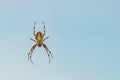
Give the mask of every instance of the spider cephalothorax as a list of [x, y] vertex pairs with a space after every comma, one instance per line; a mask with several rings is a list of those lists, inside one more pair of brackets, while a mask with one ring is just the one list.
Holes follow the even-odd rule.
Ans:
[[45, 26], [43, 21], [44, 29], [44, 33], [40, 32], [35, 33], [35, 27], [36, 23], [34, 23], [34, 25], [33, 30], [34, 28], [33, 32], [35, 39], [33, 39], [31, 38], [32, 41], [36, 42], [36, 45], [35, 43], [28, 54], [28, 61], [30, 59], [33, 64], [31, 57], [32, 59], [32, 55], [33, 51], [36, 47], [36, 46], [41, 47], [42, 45], [45, 49], [47, 53], [49, 58], [49, 63], [50, 61], [50, 55], [53, 59], [53, 57], [50, 50], [48, 48], [43, 42], [44, 41], [48, 38], [50, 37], [48, 37], [44, 38], [45, 34]]

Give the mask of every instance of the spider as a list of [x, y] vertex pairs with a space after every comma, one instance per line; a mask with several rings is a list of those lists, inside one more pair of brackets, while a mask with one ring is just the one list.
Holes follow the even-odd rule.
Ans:
[[36, 47], [36, 46], [41, 47], [43, 46], [45, 49], [49, 58], [49, 64], [51, 62], [50, 57], [54, 58], [53, 57], [51, 53], [51, 52], [46, 45], [46, 44], [43, 43], [45, 40], [49, 38], [49, 36], [45, 38], [44, 37], [46, 32], [45, 29], [46, 27], [43, 21], [44, 29], [44, 33], [40, 32], [37, 32], [36, 34], [35, 29], [36, 22], [34, 22], [33, 30], [33, 34], [35, 39], [31, 39], [33, 38], [30, 39], [36, 43], [32, 46], [32, 47], [29, 53], [28, 54], [28, 61], [30, 59], [32, 64], [33, 64], [32, 59], [31, 60], [33, 51]]

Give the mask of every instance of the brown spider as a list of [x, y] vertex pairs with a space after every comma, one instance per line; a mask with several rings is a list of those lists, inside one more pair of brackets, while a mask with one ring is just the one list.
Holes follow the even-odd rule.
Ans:
[[49, 59], [49, 64], [50, 62], [50, 55], [53, 59], [53, 57], [50, 50], [49, 51], [48, 47], [42, 42], [49, 38], [49, 37], [44, 38], [45, 34], [45, 25], [43, 21], [44, 29], [44, 33], [39, 32], [35, 33], [35, 29], [36, 21], [34, 24], [33, 30], [33, 34], [35, 38], [35, 40], [31, 38], [32, 42], [33, 41], [37, 43], [33, 45], [29, 53], [28, 54], [28, 61], [30, 58], [31, 62], [32, 63], [33, 63], [31, 57], [32, 59], [32, 55], [33, 51], [36, 47], [36, 46], [41, 47], [42, 45], [45, 49], [48, 55]]

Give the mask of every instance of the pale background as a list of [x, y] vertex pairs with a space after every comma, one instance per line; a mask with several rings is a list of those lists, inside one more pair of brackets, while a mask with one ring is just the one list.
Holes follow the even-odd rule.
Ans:
[[[120, 80], [120, 0], [0, 0], [0, 80]], [[51, 61], [51, 64], [49, 64], [47, 54], [44, 48], [37, 48], [34, 50], [32, 60], [33, 58], [34, 66], [28, 60], [28, 53], [34, 42], [29, 39], [33, 37], [33, 24], [36, 20], [37, 23], [36, 27], [37, 31], [43, 31], [42, 21], [44, 21], [46, 25], [46, 36], [50, 36], [50, 38], [44, 42], [48, 46], [52, 53], [54, 57]]]

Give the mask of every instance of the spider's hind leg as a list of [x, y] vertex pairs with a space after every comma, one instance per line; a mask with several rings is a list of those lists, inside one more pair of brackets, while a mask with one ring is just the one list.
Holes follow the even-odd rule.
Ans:
[[44, 47], [48, 55], [49, 59], [49, 64], [51, 62], [50, 57], [50, 55], [53, 59], [53, 57], [50, 50], [49, 50], [47, 46], [43, 43], [43, 47]]
[[33, 63], [31, 58], [32, 58], [33, 49], [34, 50], [37, 45], [36, 43], [34, 46], [33, 44], [33, 46], [28, 54], [28, 61], [30, 58], [32, 65]]

